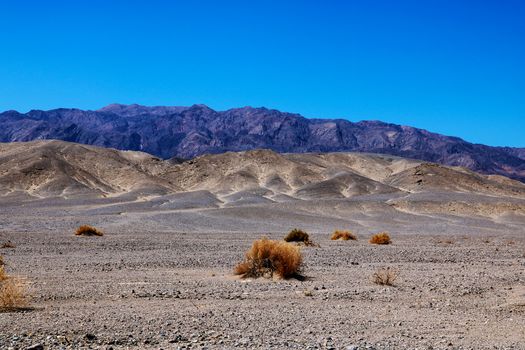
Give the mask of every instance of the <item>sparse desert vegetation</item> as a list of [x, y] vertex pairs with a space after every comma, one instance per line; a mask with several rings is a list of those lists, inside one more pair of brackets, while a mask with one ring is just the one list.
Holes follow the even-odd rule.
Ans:
[[263, 238], [255, 241], [250, 249], [245, 255], [245, 260], [236, 266], [234, 273], [243, 277], [266, 277], [270, 278], [275, 275], [284, 279], [298, 276], [303, 262], [300, 248], [290, 243]]
[[17, 247], [10, 241], [6, 241], [8, 242], [4, 242], [0, 247], [0, 248], [5, 249], [9, 248], [13, 248]]
[[103, 232], [89, 225], [83, 225], [79, 227], [78, 227], [75, 233], [75, 235], [80, 236], [103, 236], [104, 234]]
[[385, 232], [383, 232], [375, 234], [370, 238], [369, 243], [374, 244], [383, 245], [387, 245], [391, 243], [391, 239], [389, 234]]
[[385, 267], [387, 268], [381, 268], [376, 271], [372, 276], [372, 280], [375, 284], [382, 285], [393, 286], [395, 281], [397, 278], [399, 274], [399, 270], [389, 267]]
[[0, 282], [0, 312], [12, 311], [16, 311], [22, 309], [26, 309], [28, 306], [28, 296], [26, 290], [26, 285], [23, 281], [16, 277], [9, 276]]
[[336, 230], [332, 233], [331, 238], [331, 240], [346, 240], [344, 241], [351, 240], [357, 240], [357, 236], [353, 233], [351, 231], [345, 230]]
[[[12, 263], [27, 273], [35, 294], [30, 306], [46, 308], [41, 312], [0, 314], [0, 348], [26, 349], [37, 342], [54, 349], [55, 335], [66, 334], [70, 343], [65, 348], [111, 347], [118, 348], [171, 348], [175, 339], [179, 347], [197, 344], [211, 348], [237, 348], [247, 333], [254, 348], [266, 348], [270, 338], [274, 349], [295, 348], [324, 348], [318, 336], [330, 330], [328, 345], [339, 350], [354, 344], [360, 348], [384, 349], [387, 344], [391, 349], [446, 348], [449, 342], [459, 349], [510, 348], [521, 349], [519, 333], [523, 328], [523, 274], [515, 268], [521, 266], [525, 239], [522, 232], [509, 234], [497, 239], [497, 245], [485, 245], [481, 239], [471, 239], [458, 245], [458, 249], [434, 243], [440, 239], [457, 239], [454, 234], [406, 234], [396, 230], [395, 244], [388, 246], [373, 246], [368, 243], [369, 236], [362, 240], [327, 244], [320, 249], [313, 249], [292, 243], [287, 244], [303, 254], [300, 272], [310, 277], [300, 281], [293, 278], [270, 280], [263, 278], [231, 278], [235, 265], [244, 260], [244, 254], [260, 236], [258, 232], [236, 233], [198, 232], [194, 234], [150, 230], [131, 232], [125, 229], [116, 232], [119, 238], [105, 244], [92, 244], [90, 239], [79, 245], [71, 235], [70, 225], [65, 225], [58, 236], [55, 231], [19, 234], [24, 248], [0, 252], [6, 260], [8, 274]], [[464, 339], [458, 339], [457, 332], [435, 327], [436, 322], [449, 322], [452, 327], [469, 323], [481, 331], [464, 334]], [[245, 264], [239, 273], [272, 277], [268, 263]], [[401, 270], [396, 281], [378, 271], [378, 282], [385, 285], [375, 284], [371, 276], [383, 265]], [[377, 333], [386, 323], [395, 325], [396, 331], [376, 338]], [[295, 335], [293, 344], [283, 332], [283, 318]], [[502, 318], [486, 318], [496, 306], [500, 315], [513, 320], [502, 324]], [[324, 231], [324, 240], [329, 241], [331, 224]], [[196, 331], [196, 327], [215, 330], [213, 334]], [[281, 235], [273, 234], [272, 238], [284, 245]], [[74, 253], [62, 254], [67, 246], [74, 248]], [[515, 240], [515, 245], [503, 246], [505, 240]], [[96, 336], [96, 340], [86, 339], [86, 332]], [[124, 322], [112, 322], [116, 313]], [[415, 334], [419, 338], [403, 336], [399, 333]], [[157, 333], [157, 329], [165, 329], [167, 336]], [[42, 259], [42, 250], [51, 259]], [[494, 259], [500, 259], [501, 264], [493, 265]], [[363, 341], [349, 342], [349, 337]]]
[[1, 282], [7, 279], [8, 277], [8, 276], [5, 270], [5, 266], [4, 265], [0, 265], [0, 282]]
[[5, 270], [5, 266], [0, 264], [0, 312], [16, 311], [17, 310], [27, 308], [28, 304], [28, 295], [26, 289], [26, 285], [20, 278], [8, 275]]
[[288, 242], [292, 242], [303, 243], [304, 245], [311, 246], [319, 246], [311, 240], [308, 233], [300, 229], [294, 228], [285, 236], [284, 241]]
[[301, 242], [306, 243], [310, 241], [309, 234], [304, 231], [300, 229], [294, 228], [285, 236], [284, 240], [287, 242]]
[[444, 239], [442, 240], [438, 240], [437, 243], [442, 244], [450, 245], [455, 243], [454, 242], [454, 241], [450, 239]]

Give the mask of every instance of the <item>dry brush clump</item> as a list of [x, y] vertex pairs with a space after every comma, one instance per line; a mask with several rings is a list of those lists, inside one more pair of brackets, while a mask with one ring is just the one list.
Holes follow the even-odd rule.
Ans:
[[289, 232], [284, 238], [284, 241], [289, 242], [293, 242], [302, 243], [307, 246], [319, 246], [311, 240], [310, 239], [309, 234], [304, 231], [300, 229], [295, 228]]
[[103, 232], [101, 231], [100, 231], [94, 227], [87, 225], [83, 225], [79, 227], [78, 227], [75, 233], [75, 235], [80, 236], [103, 236]]
[[346, 240], [344, 241], [351, 240], [357, 240], [357, 236], [353, 233], [350, 231], [344, 230], [335, 230], [332, 235], [331, 238], [331, 240]]
[[284, 240], [287, 242], [301, 242], [305, 243], [310, 241], [308, 233], [302, 230], [295, 228], [289, 232], [285, 237]]
[[20, 310], [27, 309], [29, 300], [27, 292], [26, 284], [19, 278], [11, 276], [6, 273], [4, 265], [0, 265], [0, 312], [16, 311]]
[[454, 241], [450, 239], [444, 239], [442, 240], [438, 240], [438, 242], [436, 243], [450, 245], [454, 244]]
[[382, 285], [393, 286], [395, 281], [399, 274], [399, 270], [388, 267], [385, 267], [387, 268], [381, 268], [376, 271], [372, 276], [372, 280], [375, 284]]
[[0, 247], [0, 248], [5, 249], [10, 248], [14, 248], [16, 247], [12, 242], [8, 241], [6, 242], [4, 242]]
[[301, 276], [300, 272], [303, 260], [301, 252], [299, 247], [286, 242], [263, 238], [253, 242], [252, 247], [245, 253], [245, 260], [236, 266], [234, 273], [245, 278], [254, 277], [252, 278], [263, 277], [271, 278], [275, 275], [283, 279]]
[[384, 232], [379, 233], [375, 234], [370, 238], [369, 243], [374, 244], [386, 245], [391, 243], [391, 239], [388, 233]]
[[4, 311], [15, 311], [20, 310], [27, 309], [29, 301], [28, 295], [26, 289], [26, 284], [20, 279], [16, 277], [8, 276], [6, 279], [0, 282], [0, 312]]
[[0, 283], [7, 279], [8, 277], [8, 276], [5, 270], [5, 266], [4, 265], [0, 265]]

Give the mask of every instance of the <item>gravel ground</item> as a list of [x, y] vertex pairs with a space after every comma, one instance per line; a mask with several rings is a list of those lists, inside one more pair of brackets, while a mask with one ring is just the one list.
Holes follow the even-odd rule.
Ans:
[[[303, 247], [306, 280], [241, 280], [232, 275], [233, 268], [260, 233], [203, 232], [108, 231], [104, 237], [75, 237], [70, 230], [46, 230], [30, 232], [0, 231], [0, 242], [9, 240], [16, 244], [16, 249], [0, 249], [10, 273], [27, 279], [32, 296], [32, 311], [0, 314], [0, 349], [23, 349], [34, 346], [46, 349], [66, 349], [89, 348], [114, 349], [294, 348], [299, 349], [525, 349], [525, 232], [487, 234], [392, 234], [393, 244], [386, 246], [369, 245], [368, 234], [361, 234], [358, 241], [329, 241], [329, 232], [312, 234], [319, 247]], [[371, 276], [379, 267], [390, 267], [400, 270], [394, 287], [378, 286], [371, 281]], [[281, 240], [283, 232], [266, 235]]]

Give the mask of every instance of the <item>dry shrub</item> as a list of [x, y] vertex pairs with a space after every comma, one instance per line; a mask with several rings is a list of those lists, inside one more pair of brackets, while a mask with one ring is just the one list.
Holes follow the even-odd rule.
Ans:
[[8, 241], [4, 243], [0, 246], [0, 248], [4, 249], [9, 248], [14, 248], [16, 247], [12, 242]]
[[394, 281], [396, 280], [399, 274], [399, 271], [395, 269], [388, 267], [384, 268], [381, 268], [375, 272], [372, 276], [372, 280], [375, 284], [382, 285], [393, 286]]
[[236, 266], [234, 273], [240, 275], [244, 278], [251, 277], [273, 277], [274, 274], [281, 278], [289, 278], [299, 276], [300, 269], [302, 264], [302, 255], [298, 246], [283, 242], [264, 238], [255, 241], [249, 251], [246, 252], [244, 261]]
[[102, 232], [91, 226], [87, 225], [83, 225], [78, 228], [77, 229], [75, 234], [81, 236], [103, 236], [103, 232]]
[[3, 266], [4, 264], [3, 256], [0, 255], [0, 266]]
[[449, 239], [444, 239], [446, 240], [440, 240], [436, 243], [443, 244], [447, 244], [449, 245], [454, 243], [455, 242]]
[[15, 311], [23, 309], [27, 309], [28, 303], [28, 298], [26, 290], [26, 284], [18, 278], [8, 276], [7, 278], [0, 282], [0, 311]]
[[5, 266], [1, 265], [0, 266], [0, 283], [7, 279], [9, 277], [5, 271]]
[[295, 228], [289, 232], [285, 237], [284, 240], [287, 242], [295, 242], [302, 243], [307, 246], [315, 246], [319, 247], [319, 245], [310, 240], [308, 233], [302, 230]]
[[302, 243], [310, 242], [309, 235], [305, 231], [295, 228], [294, 229], [290, 231], [284, 239], [287, 242], [304, 242]]
[[331, 240], [346, 240], [344, 241], [351, 240], [357, 240], [357, 236], [351, 232], [349, 231], [345, 231], [338, 230], [334, 231], [331, 237]]
[[372, 244], [377, 244], [386, 245], [391, 243], [391, 239], [388, 233], [384, 232], [382, 232], [380, 233], [375, 234], [370, 238], [369, 242]]
[[[27, 309], [28, 301], [28, 297], [26, 291], [26, 284], [22, 282], [19, 278], [13, 277], [7, 274], [5, 270], [5, 266], [2, 264], [0, 264], [0, 312], [5, 311], [14, 311], [23, 309]], [[2, 256], [0, 256], [0, 260], [2, 260]]]

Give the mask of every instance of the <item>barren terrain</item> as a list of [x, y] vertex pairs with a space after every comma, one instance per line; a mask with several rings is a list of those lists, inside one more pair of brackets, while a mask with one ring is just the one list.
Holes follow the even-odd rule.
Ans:
[[[497, 176], [483, 176], [461, 168], [452, 168], [395, 157], [349, 153], [281, 155], [265, 150], [200, 157], [183, 163], [162, 161], [140, 152], [123, 152], [60, 142], [0, 144], [0, 244], [10, 241], [17, 247], [0, 249], [9, 274], [23, 277], [29, 285], [32, 311], [0, 313], [0, 348], [22, 349], [39, 344], [45, 348], [160, 349], [184, 348], [437, 349], [525, 349], [525, 184]], [[231, 273], [253, 241], [263, 236], [280, 240], [294, 226], [307, 230], [319, 247], [303, 247], [305, 280], [240, 279]], [[380, 267], [396, 268], [400, 274], [393, 287], [375, 285], [371, 280], [372, 274]], [[81, 224], [91, 224], [105, 231], [104, 237], [75, 237], [74, 230]], [[358, 241], [329, 241], [333, 229], [349, 229], [358, 235]], [[394, 243], [383, 246], [368, 244], [370, 234], [388, 230]]]

